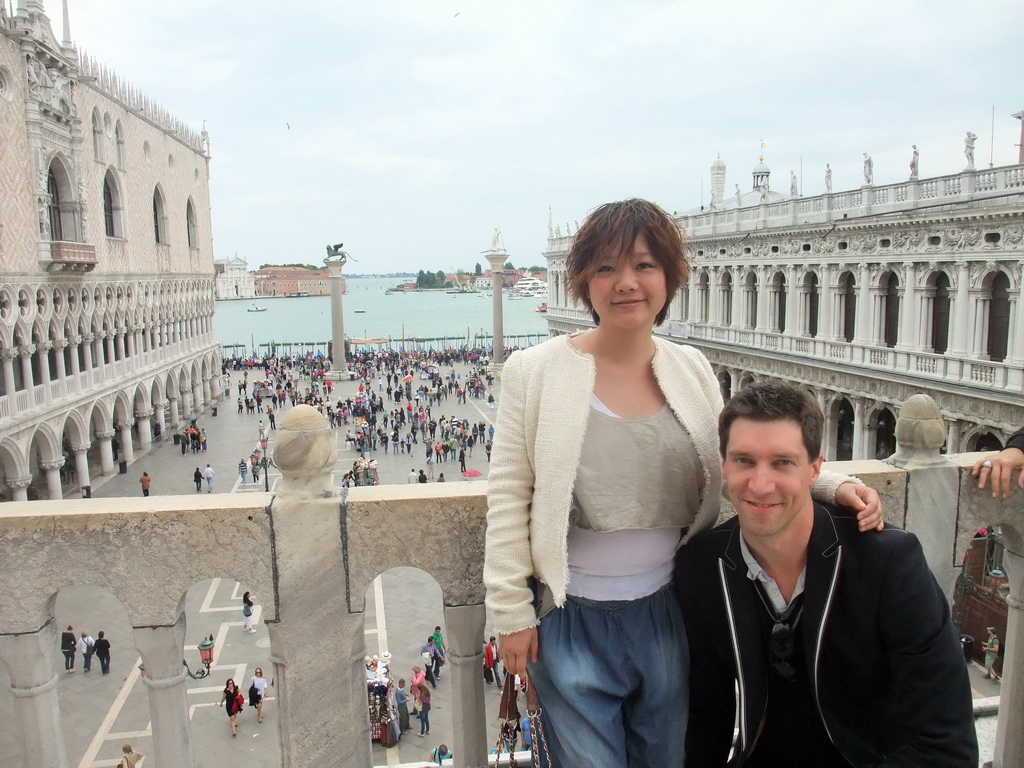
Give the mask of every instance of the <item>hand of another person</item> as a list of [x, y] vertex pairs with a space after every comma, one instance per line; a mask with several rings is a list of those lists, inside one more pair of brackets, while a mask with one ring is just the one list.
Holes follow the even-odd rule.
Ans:
[[527, 673], [527, 660], [536, 662], [538, 657], [538, 636], [536, 627], [532, 627], [513, 633], [499, 635], [499, 650], [503, 664], [509, 674], [525, 677]]
[[1020, 471], [1017, 484], [1019, 488], [1024, 489], [1024, 452], [1017, 448], [1008, 448], [976, 462], [972, 469], [972, 475], [979, 478], [978, 488], [984, 490], [987, 482], [991, 480], [993, 497], [1008, 498], [1012, 488], [1012, 476], [1014, 471]]
[[864, 532], [874, 529], [879, 531], [883, 529], [884, 523], [883, 511], [879, 494], [871, 487], [850, 482], [844, 482], [837, 487], [835, 494], [835, 503], [840, 506], [846, 507], [854, 511], [858, 520], [859, 531]]

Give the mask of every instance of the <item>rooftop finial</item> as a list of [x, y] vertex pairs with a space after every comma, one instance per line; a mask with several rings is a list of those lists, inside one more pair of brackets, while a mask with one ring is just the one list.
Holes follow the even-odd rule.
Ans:
[[67, 0], [62, 0], [63, 26], [63, 39], [62, 43], [65, 47], [69, 47], [73, 45], [70, 32], [69, 9]]

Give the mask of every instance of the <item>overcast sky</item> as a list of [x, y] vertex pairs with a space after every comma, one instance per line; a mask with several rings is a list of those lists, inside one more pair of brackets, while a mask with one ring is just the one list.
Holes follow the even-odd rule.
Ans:
[[[825, 162], [832, 163], [835, 192], [861, 184], [862, 151], [873, 155], [876, 184], [905, 180], [913, 142], [919, 146], [921, 177], [956, 172], [964, 167], [963, 136], [969, 129], [978, 135], [976, 163], [1015, 164], [1021, 124], [1009, 115], [1023, 108], [1024, 4], [1019, 0], [922, 0], [663, 2], [659, 0], [292, 0], [284, 2], [217, 0], [68, 0], [74, 42], [197, 129], [206, 121], [212, 144], [211, 189], [215, 256], [241, 255], [253, 269], [264, 263], [321, 262], [325, 244], [342, 242], [354, 260], [347, 272], [472, 269], [498, 227], [515, 266], [544, 264], [549, 204], [561, 229], [604, 201], [645, 196], [671, 211], [695, 208], [709, 197], [709, 166], [719, 152], [727, 165], [727, 190], [749, 190], [762, 139], [774, 189], [788, 194], [790, 169], [798, 173], [804, 195], [821, 194]], [[61, 4], [47, 0], [47, 11], [60, 35]]]

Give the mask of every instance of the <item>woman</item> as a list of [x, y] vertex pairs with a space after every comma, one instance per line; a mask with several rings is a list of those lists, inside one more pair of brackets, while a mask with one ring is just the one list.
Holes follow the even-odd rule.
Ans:
[[106, 639], [104, 631], [99, 631], [95, 645], [95, 654], [100, 662], [102, 674], [109, 674], [110, 670], [110, 651], [111, 645], [108, 639]]
[[249, 591], [246, 591], [243, 595], [243, 605], [242, 609], [244, 629], [245, 633], [255, 633], [256, 631], [253, 627], [253, 622], [254, 604]]
[[[719, 385], [706, 358], [697, 350], [652, 337], [689, 273], [681, 232], [673, 219], [655, 204], [636, 199], [600, 206], [577, 233], [566, 260], [568, 291], [590, 309], [596, 328], [516, 352], [506, 361], [490, 470], [484, 577], [488, 606], [500, 636], [500, 648], [508, 674], [530, 676], [544, 708], [554, 764], [669, 768], [682, 764], [686, 717], [688, 653], [683, 622], [671, 584], [675, 550], [690, 536], [715, 524], [721, 502], [721, 471], [717, 440], [717, 416], [723, 405]], [[825, 472], [815, 488], [817, 497], [862, 510], [862, 529], [880, 522], [876, 493]], [[539, 609], [535, 609], [533, 586], [538, 589]]]
[[426, 672], [418, 665], [412, 665], [412, 675], [410, 681], [410, 688], [413, 698], [414, 706], [411, 715], [416, 717], [421, 707], [421, 701], [419, 693], [421, 686], [425, 688], [426, 682]]
[[219, 704], [224, 704], [229, 719], [232, 735], [236, 737], [236, 716], [243, 708], [245, 704], [244, 698], [233, 679], [228, 679], [222, 693], [222, 697]]
[[194, 474], [194, 482], [196, 486], [196, 492], [201, 492], [204, 477], [203, 473], [199, 467], [196, 467]]
[[426, 685], [419, 685], [419, 699], [420, 703], [418, 716], [421, 726], [421, 730], [418, 735], [422, 737], [430, 734], [429, 714], [431, 707], [431, 693]]
[[262, 672], [262, 668], [256, 668], [249, 690], [249, 705], [257, 708], [258, 722], [262, 722], [262, 703], [265, 697], [267, 689], [267, 682]]

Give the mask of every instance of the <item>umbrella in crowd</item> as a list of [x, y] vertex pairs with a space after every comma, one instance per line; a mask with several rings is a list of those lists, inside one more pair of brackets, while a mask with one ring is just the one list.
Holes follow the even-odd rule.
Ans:
[[462, 473], [462, 476], [468, 479], [481, 476], [481, 474], [478, 470], [474, 469], [470, 469]]

